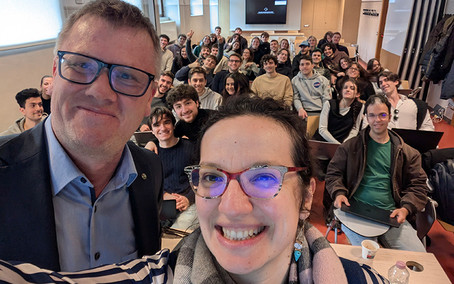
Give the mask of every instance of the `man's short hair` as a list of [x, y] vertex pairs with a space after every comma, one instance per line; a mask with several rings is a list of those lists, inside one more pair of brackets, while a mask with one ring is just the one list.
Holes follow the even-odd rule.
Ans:
[[183, 37], [185, 39], [187, 39], [187, 36], [184, 34], [180, 34], [179, 33], [178, 38]]
[[341, 33], [339, 32], [335, 32], [334, 31], [333, 36], [335, 35], [339, 35], [341, 38]]
[[204, 45], [206, 44], [202, 45], [201, 50], [206, 49], [210, 50], [211, 52], [211, 47], [208, 45]]
[[235, 31], [237, 30], [242, 31], [242, 28], [241, 27], [237, 27], [236, 26]]
[[300, 59], [299, 63], [301, 63], [301, 60], [306, 60], [311, 62], [312, 65], [313, 63], [312, 56], [304, 54], [304, 55], [301, 56]]
[[[396, 85], [397, 89], [400, 85], [401, 83], [401, 81], [398, 75], [397, 74], [390, 71], [384, 71], [378, 75], [378, 78], [383, 77], [385, 77], [388, 81], [397, 82], [398, 82], [397, 87]], [[380, 81], [378, 81], [378, 85], [380, 86]]]
[[239, 54], [235, 52], [234, 51], [231, 55], [230, 53], [229, 59], [233, 56], [234, 56], [240, 59], [241, 62], [242, 60], [242, 56]]
[[178, 102], [187, 99], [193, 100], [195, 103], [199, 102], [199, 97], [197, 92], [194, 87], [185, 84], [181, 84], [171, 89], [168, 94], [167, 98], [167, 102], [172, 109], [173, 105]]
[[57, 40], [54, 51], [55, 55], [69, 34], [72, 28], [78, 20], [85, 16], [91, 16], [100, 18], [107, 22], [115, 27], [126, 27], [141, 30], [145, 30], [150, 36], [153, 46], [153, 50], [150, 50], [150, 55], [154, 60], [155, 63], [154, 70], [160, 70], [161, 60], [161, 54], [159, 42], [156, 32], [149, 18], [145, 17], [140, 10], [140, 9], [135, 6], [125, 2], [117, 0], [99, 0], [97, 1], [89, 2], [76, 12], [71, 15], [69, 19], [65, 22]]
[[264, 66], [265, 62], [269, 62], [267, 61], [272, 60], [275, 64], [276, 65], [278, 64], [277, 57], [273, 55], [269, 54], [265, 54], [267, 55], [262, 56], [261, 60], [260, 63], [261, 61], [261, 66]]
[[189, 72], [188, 79], [191, 80], [193, 75], [193, 74], [200, 73], [198, 74], [203, 74], [203, 75], [206, 81], [206, 78], [207, 74], [204, 68], [200, 67], [194, 67], [192, 68], [191, 68]]
[[323, 51], [321, 50], [322, 49], [316, 48], [312, 51], [311, 50], [311, 55], [316, 52], [318, 52], [322, 54], [323, 54]]
[[153, 119], [154, 117], [157, 122], [165, 117], [171, 119], [173, 125], [177, 124], [176, 123], [176, 120], [171, 110], [166, 107], [161, 106], [157, 106], [152, 108], [151, 113], [148, 120], [148, 123], [150, 126], [151, 127], [153, 123]]
[[265, 32], [262, 32], [261, 35], [261, 37], [269, 38], [270, 37], [269, 33]]
[[219, 49], [219, 45], [220, 44], [216, 43], [212, 45], [211, 48], [211, 49], [215, 48]]
[[163, 34], [159, 35], [159, 38], [163, 38], [167, 40], [169, 43], [170, 39], [169, 36], [166, 35], [166, 34]]
[[279, 44], [278, 40], [274, 39], [273, 38], [270, 42], [270, 43], [273, 42], [277, 42]]
[[392, 113], [391, 112], [391, 105], [387, 98], [383, 95], [371, 95], [367, 100], [365, 104], [365, 110], [367, 115], [367, 110], [369, 105], [380, 104], [382, 104], [381, 103], [386, 105], [388, 109], [388, 114]]
[[172, 79], [172, 83], [175, 77], [174, 74], [170, 71], [164, 71], [162, 72], [161, 72], [160, 76], [167, 76], [171, 78]]
[[213, 60], [214, 62], [215, 60], [216, 65], [218, 63], [217, 60], [216, 56], [215, 56], [211, 54], [210, 54], [204, 59], [208, 59], [209, 58]]
[[17, 102], [21, 108], [25, 108], [25, 104], [27, 99], [34, 97], [40, 97], [40, 93], [38, 89], [34, 88], [26, 88], [28, 89], [21, 90], [21, 91], [17, 93], [15, 97]]
[[218, 29], [222, 30], [223, 29], [219, 26], [217, 26], [214, 28], [215, 30]]

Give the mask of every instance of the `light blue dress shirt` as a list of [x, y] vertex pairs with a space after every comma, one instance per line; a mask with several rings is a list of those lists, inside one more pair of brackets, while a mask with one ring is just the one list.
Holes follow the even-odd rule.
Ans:
[[137, 251], [134, 233], [134, 225], [129, 197], [129, 191], [127, 187], [136, 179], [137, 173], [129, 148], [125, 146], [120, 162], [113, 176], [98, 198], [95, 197], [94, 188], [90, 181], [76, 166], [57, 140], [51, 128], [51, 117], [45, 121], [45, 128], [48, 144], [51, 181], [58, 247], [60, 260], [61, 271], [75, 271], [126, 260], [137, 257]]

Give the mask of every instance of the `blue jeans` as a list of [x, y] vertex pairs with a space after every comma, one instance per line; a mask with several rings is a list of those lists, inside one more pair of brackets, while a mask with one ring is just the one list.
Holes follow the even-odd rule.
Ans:
[[195, 204], [192, 204], [184, 211], [180, 213], [171, 227], [171, 228], [176, 229], [187, 231], [187, 230], [191, 231], [195, 230], [198, 226], [198, 220], [197, 215], [196, 208]]
[[352, 245], [360, 246], [362, 241], [367, 239], [376, 241], [381, 243], [383, 247], [388, 248], [402, 250], [421, 252], [427, 252], [422, 242], [417, 236], [416, 230], [414, 230], [410, 223], [406, 219], [405, 222], [400, 225], [399, 228], [391, 227], [387, 232], [382, 235], [375, 237], [365, 237], [354, 232], [342, 224], [342, 230]]

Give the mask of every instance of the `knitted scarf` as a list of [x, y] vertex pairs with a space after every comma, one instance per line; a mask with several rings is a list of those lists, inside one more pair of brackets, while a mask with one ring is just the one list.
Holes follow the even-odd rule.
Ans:
[[[299, 235], [299, 241], [302, 243], [301, 256], [296, 263], [292, 255], [291, 264], [289, 270], [289, 276], [288, 283], [347, 283], [347, 279], [342, 265], [338, 257], [328, 242], [320, 232], [308, 222], [304, 222]], [[174, 283], [198, 283], [202, 284], [213, 283], [235, 283], [228, 273], [219, 265], [207, 247], [199, 228], [180, 243], [177, 248], [178, 252], [178, 256], [174, 272]]]

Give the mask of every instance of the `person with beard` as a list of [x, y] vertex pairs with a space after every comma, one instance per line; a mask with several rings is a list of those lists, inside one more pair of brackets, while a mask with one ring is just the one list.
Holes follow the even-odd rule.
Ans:
[[0, 134], [0, 136], [4, 136], [8, 135], [21, 133], [27, 130], [32, 128], [45, 119], [48, 115], [43, 113], [43, 107], [42, 102], [39, 91], [34, 88], [29, 88], [21, 91], [15, 96], [16, 100], [20, 107], [20, 111], [24, 116], [16, 121], [5, 131]]
[[206, 77], [207, 75], [205, 71], [202, 67], [195, 67], [190, 70], [189, 74], [189, 78], [188, 82], [190, 86], [194, 87], [197, 92], [199, 97], [200, 107], [202, 109], [207, 109], [216, 110], [221, 103], [223, 97], [218, 93], [205, 86], [207, 82]]

